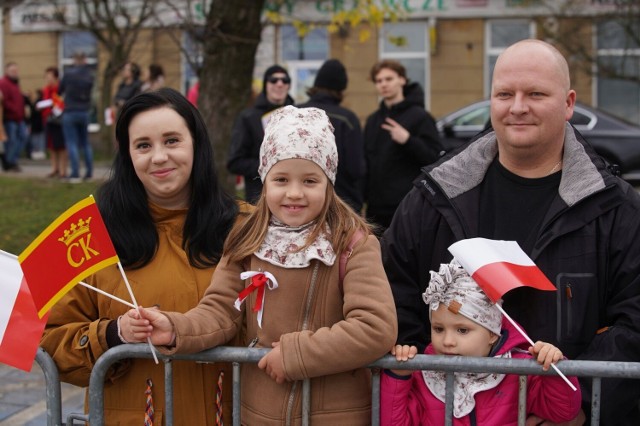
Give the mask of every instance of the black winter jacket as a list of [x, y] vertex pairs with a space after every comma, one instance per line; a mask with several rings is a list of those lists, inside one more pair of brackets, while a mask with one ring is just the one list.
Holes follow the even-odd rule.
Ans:
[[256, 98], [254, 106], [243, 110], [236, 119], [232, 131], [227, 167], [230, 173], [244, 176], [246, 200], [254, 205], [260, 196], [262, 189], [262, 183], [258, 174], [259, 158], [259, 152], [264, 136], [264, 128], [262, 120], [264, 115], [276, 109], [286, 105], [292, 105], [295, 101], [288, 95], [284, 105], [276, 105], [269, 102], [264, 92]]
[[[604, 162], [572, 127], [567, 124], [562, 174], [558, 192], [540, 228], [534, 247], [528, 255], [556, 286], [559, 291], [547, 292], [525, 287], [513, 290], [504, 295], [504, 309], [526, 329], [532, 339], [550, 342], [560, 348], [567, 357], [575, 359], [613, 361], [640, 361], [640, 212], [640, 196], [629, 184], [611, 174]], [[385, 269], [393, 290], [399, 321], [399, 343], [417, 345], [421, 352], [429, 340], [428, 310], [421, 297], [429, 281], [429, 270], [437, 270], [440, 263], [450, 262], [452, 255], [447, 251], [450, 245], [459, 240], [478, 236], [479, 187], [489, 166], [497, 154], [496, 134], [489, 132], [474, 142], [458, 149], [431, 166], [425, 167], [414, 183], [414, 187], [400, 205], [390, 227], [383, 236], [382, 246]], [[605, 378], [602, 383], [601, 424], [632, 424], [637, 421], [629, 411], [637, 410], [640, 387], [636, 382]], [[581, 380], [585, 412], [589, 409], [591, 379]]]
[[[400, 202], [412, 187], [412, 182], [420, 172], [420, 168], [437, 160], [442, 150], [438, 132], [433, 117], [424, 109], [424, 93], [419, 84], [414, 82], [406, 85], [404, 89], [404, 100], [388, 108], [382, 100], [380, 108], [368, 117], [364, 130], [365, 150], [367, 165], [367, 172], [365, 198], [371, 208], [391, 215]], [[410, 137], [406, 144], [400, 145], [392, 140], [389, 132], [381, 127], [389, 116], [410, 132]]]
[[363, 199], [365, 168], [363, 137], [359, 120], [353, 112], [340, 106], [337, 99], [327, 93], [315, 93], [308, 102], [298, 106], [302, 108], [313, 107], [325, 110], [334, 128], [334, 132], [338, 153], [338, 166], [335, 187], [336, 193], [358, 213], [362, 209]]

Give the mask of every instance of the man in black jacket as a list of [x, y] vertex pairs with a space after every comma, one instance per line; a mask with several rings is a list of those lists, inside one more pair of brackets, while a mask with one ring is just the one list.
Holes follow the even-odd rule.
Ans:
[[365, 172], [365, 165], [363, 139], [360, 123], [356, 115], [350, 110], [341, 106], [344, 91], [348, 83], [348, 77], [344, 66], [338, 59], [329, 59], [323, 63], [316, 76], [313, 87], [306, 92], [310, 97], [309, 101], [299, 106], [300, 108], [311, 107], [322, 109], [327, 113], [333, 127], [338, 153], [338, 167], [335, 185], [336, 193], [357, 212], [361, 211], [363, 203], [363, 180]]
[[411, 188], [411, 183], [420, 172], [420, 168], [437, 160], [442, 149], [434, 119], [424, 108], [424, 92], [418, 83], [408, 83], [404, 66], [397, 61], [383, 60], [373, 65], [370, 75], [381, 98], [379, 109], [369, 116], [365, 126], [364, 134], [367, 171], [365, 196], [367, 205], [366, 218], [379, 226], [381, 232], [388, 227], [399, 203]]
[[[430, 277], [429, 272], [450, 261], [449, 245], [460, 240], [475, 237], [503, 240], [515, 240], [558, 289], [550, 293], [523, 286], [505, 294], [503, 308], [536, 340], [547, 341], [560, 348], [567, 357], [582, 360], [620, 361], [640, 362], [640, 196], [630, 185], [610, 172], [603, 160], [568, 122], [572, 115], [577, 93], [570, 89], [568, 65], [560, 53], [550, 45], [538, 40], [525, 40], [510, 47], [499, 57], [494, 70], [491, 97], [491, 120], [494, 128], [430, 166], [424, 168], [400, 206], [382, 241], [383, 261], [393, 292], [399, 320], [398, 345], [416, 345], [422, 351], [429, 341], [428, 310], [421, 297]], [[631, 380], [603, 379], [601, 393], [601, 425], [637, 424], [640, 386]], [[591, 379], [581, 379], [584, 412], [571, 424], [581, 424], [590, 409]], [[527, 424], [542, 424], [542, 419], [530, 418]]]
[[268, 122], [270, 114], [276, 109], [286, 105], [291, 105], [295, 102], [288, 94], [291, 84], [291, 80], [286, 69], [279, 65], [273, 65], [266, 70], [263, 77], [263, 90], [257, 98], [253, 106], [242, 111], [236, 120], [232, 131], [230, 148], [227, 166], [229, 172], [244, 176], [245, 190], [245, 201], [255, 204], [260, 196], [262, 189], [262, 184], [258, 174], [259, 151], [264, 137], [264, 129]]

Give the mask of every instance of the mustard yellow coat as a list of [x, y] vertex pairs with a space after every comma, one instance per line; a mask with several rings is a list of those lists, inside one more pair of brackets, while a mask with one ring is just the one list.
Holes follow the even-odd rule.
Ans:
[[[51, 311], [41, 345], [54, 359], [60, 371], [60, 380], [80, 386], [88, 386], [91, 370], [97, 360], [108, 348], [105, 334], [108, 323], [129, 310], [127, 306], [81, 286], [75, 286]], [[151, 262], [141, 269], [125, 271], [138, 303], [144, 306], [159, 304], [161, 309], [184, 312], [197, 305], [210, 283], [214, 268], [200, 269], [191, 267], [181, 246], [183, 226], [187, 210], [168, 211], [152, 205], [151, 210], [158, 229], [159, 243], [157, 253]], [[152, 359], [131, 359], [119, 364], [108, 374], [105, 386], [105, 423], [109, 425], [142, 425], [144, 420], [146, 379], [152, 378], [155, 414], [154, 425], [164, 425], [164, 377], [162, 361], [157, 366]], [[174, 376], [174, 425], [214, 425], [216, 410], [216, 385], [221, 369], [225, 372], [223, 396], [225, 421], [231, 422], [231, 382], [232, 372], [229, 364], [222, 363], [214, 365], [183, 361], [173, 362]], [[125, 300], [131, 299], [118, 269], [114, 264], [88, 278], [87, 283]]]

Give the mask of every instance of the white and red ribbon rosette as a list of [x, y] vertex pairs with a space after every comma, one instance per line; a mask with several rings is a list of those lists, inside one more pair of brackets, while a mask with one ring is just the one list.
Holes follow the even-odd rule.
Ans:
[[259, 327], [261, 328], [264, 306], [265, 287], [269, 288], [270, 291], [278, 287], [277, 279], [269, 272], [249, 271], [245, 271], [240, 274], [240, 279], [245, 280], [251, 277], [251, 284], [238, 294], [238, 297], [234, 303], [234, 307], [238, 310], [241, 310], [241, 305], [244, 301], [253, 291], [257, 290], [257, 295], [253, 310], [253, 311], [258, 313], [257, 318]]

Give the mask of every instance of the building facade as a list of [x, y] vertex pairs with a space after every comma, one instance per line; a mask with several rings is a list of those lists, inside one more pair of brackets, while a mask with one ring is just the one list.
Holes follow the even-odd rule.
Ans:
[[[640, 125], [640, 45], [627, 37], [615, 13], [621, 2], [614, 0], [574, 0], [556, 1], [532, 0], [382, 0], [376, 3], [395, 5], [400, 19], [380, 26], [345, 27], [331, 34], [326, 27], [333, 13], [353, 7], [354, 2], [343, 0], [288, 0], [282, 9], [283, 25], [266, 24], [256, 58], [254, 92], [260, 91], [263, 71], [274, 62], [288, 67], [292, 78], [292, 94], [298, 103], [306, 100], [305, 90], [312, 84], [317, 70], [325, 59], [338, 57], [347, 67], [349, 79], [344, 105], [354, 110], [362, 120], [377, 107], [378, 100], [368, 72], [376, 61], [383, 58], [397, 59], [406, 65], [410, 79], [421, 83], [425, 90], [425, 104], [435, 118], [489, 95], [492, 71], [497, 57], [508, 45], [525, 38], [549, 39], [553, 35], [572, 30], [576, 41], [588, 47], [590, 55], [607, 63], [619, 66], [636, 79], [598, 76], [594, 67], [561, 46], [568, 56], [573, 86], [582, 102], [599, 107]], [[107, 57], [91, 33], [65, 30], [54, 16], [59, 10], [48, 4], [27, 4], [3, 11], [1, 60], [4, 66], [8, 61], [19, 63], [22, 90], [31, 91], [42, 86], [44, 69], [54, 64], [64, 71], [76, 50], [83, 50], [96, 68], [99, 79]], [[150, 25], [141, 31], [130, 58], [144, 69], [152, 62], [164, 66], [167, 85], [185, 92], [197, 77], [181, 52], [194, 48], [188, 36], [178, 30], [170, 31]], [[311, 23], [309, 33], [303, 38], [299, 37], [295, 27], [286, 23], [295, 20]], [[98, 79], [96, 97], [100, 95], [101, 85]], [[96, 110], [94, 120], [99, 121], [100, 112]]]

